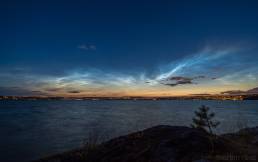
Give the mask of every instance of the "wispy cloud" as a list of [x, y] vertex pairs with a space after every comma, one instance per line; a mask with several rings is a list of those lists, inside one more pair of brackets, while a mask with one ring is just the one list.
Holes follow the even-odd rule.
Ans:
[[[177, 93], [186, 94], [201, 93], [205, 92], [210, 93], [219, 93], [222, 91], [226, 91], [223, 93], [235, 93], [228, 91], [240, 86], [239, 90], [245, 90], [251, 87], [257, 86], [258, 77], [257, 66], [253, 64], [248, 64], [237, 55], [234, 50], [218, 50], [220, 49], [213, 50], [209, 48], [185, 58], [173, 62], [167, 65], [161, 66], [159, 70], [149, 73], [149, 71], [127, 72], [117, 70], [99, 69], [90, 68], [84, 69], [74, 69], [65, 72], [60, 75], [42, 75], [34, 73], [25, 73], [24, 71], [20, 71], [15, 76], [10, 72], [5, 71], [0, 73], [0, 84], [10, 87], [19, 86], [29, 94], [37, 94], [44, 93], [52, 95], [60, 94], [77, 95], [98, 95], [102, 93], [113, 94], [119, 94], [142, 93], [143, 91], [149, 94], [164, 94]], [[86, 45], [81, 45], [79, 48], [83, 50], [94, 50], [97, 48]], [[8, 91], [14, 93], [15, 91], [19, 94], [23, 93], [17, 89], [9, 88]], [[195, 85], [191, 90], [185, 89], [183, 85]], [[213, 89], [211, 92], [202, 88]], [[174, 88], [168, 88], [165, 86], [176, 87]], [[215, 90], [214, 87], [221, 88]]]
[[209, 48], [207, 48], [202, 51], [198, 53], [188, 57], [184, 59], [173, 62], [169, 65], [161, 68], [162, 72], [158, 75], [157, 74], [156, 80], [160, 80], [176, 75], [182, 75], [187, 74], [189, 75], [198, 73], [203, 73], [207, 70], [213, 68], [219, 67], [220, 62], [221, 64], [221, 59], [225, 57], [233, 51], [229, 50], [213, 50]]
[[173, 86], [188, 84], [196, 84], [198, 83], [194, 83], [193, 80], [202, 79], [206, 77], [204, 76], [198, 76], [190, 78], [190, 77], [174, 76], [170, 77], [169, 77], [158, 82], [161, 82], [159, 83], [166, 85], [174, 87]]
[[[243, 85], [248, 82], [253, 84], [258, 79], [257, 67], [249, 58], [247, 61], [247, 56], [243, 52], [237, 48], [229, 48], [223, 49], [213, 48], [209, 47], [197, 53], [187, 57], [180, 60], [175, 61], [168, 65], [162, 66], [160, 68], [160, 73], [158, 73], [154, 79], [156, 82], [152, 81], [148, 81], [148, 83], [159, 83], [171, 86], [184, 85], [193, 84], [193, 80], [199, 79], [198, 83], [204, 83], [207, 85], [215, 86], [217, 83], [217, 86], [221, 84], [224, 85], [239, 85], [240, 83]], [[195, 78], [194, 76], [203, 75], [204, 73], [206, 77]], [[176, 78], [179, 76], [180, 78]]]
[[13, 96], [33, 96], [33, 95], [37, 96], [41, 95], [40, 96], [48, 95], [47, 94], [41, 91], [35, 90], [29, 90], [25, 88], [17, 87], [0, 87], [0, 95]]
[[57, 92], [62, 90], [62, 88], [46, 88], [45, 91], [52, 92]]
[[96, 46], [91, 44], [80, 44], [82, 45], [78, 45], [77, 48], [79, 49], [89, 51], [87, 50], [94, 51], [96, 50]]
[[250, 89], [246, 91], [238, 90], [233, 90], [221, 92], [221, 94], [234, 95], [241, 95], [254, 94], [258, 94], [258, 87], [252, 89]]

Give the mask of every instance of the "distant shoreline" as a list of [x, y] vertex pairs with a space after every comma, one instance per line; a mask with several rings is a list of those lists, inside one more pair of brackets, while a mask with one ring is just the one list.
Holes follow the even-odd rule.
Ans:
[[36, 96], [0, 96], [0, 100], [95, 100], [93, 101], [98, 100], [258, 100], [258, 94], [254, 94], [252, 95], [203, 95], [197, 96], [199, 95], [187, 96], [180, 96], [160, 97], [136, 97], [132, 96], [118, 97], [56, 97]]

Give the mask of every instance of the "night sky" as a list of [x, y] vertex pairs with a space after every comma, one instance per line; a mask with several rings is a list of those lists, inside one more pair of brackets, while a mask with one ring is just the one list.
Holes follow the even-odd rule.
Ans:
[[0, 1], [0, 57], [0, 95], [37, 96], [169, 96], [199, 94], [219, 94], [226, 91], [233, 91], [237, 90], [244, 91], [258, 87], [258, 1], [243, 0], [203, 1], [153, 1], [127, 0], [112, 1], [103, 0], [79, 1], [75, 0], [71, 1], [36, 1], [13, 1]]

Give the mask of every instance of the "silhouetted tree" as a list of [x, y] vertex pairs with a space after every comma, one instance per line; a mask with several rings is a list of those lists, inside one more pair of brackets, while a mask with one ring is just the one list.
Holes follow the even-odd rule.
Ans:
[[221, 122], [216, 121], [212, 121], [213, 117], [214, 119], [215, 114], [213, 113], [209, 113], [209, 107], [202, 105], [202, 106], [198, 108], [200, 109], [197, 111], [195, 111], [195, 117], [193, 119], [193, 123], [190, 125], [194, 128], [197, 128], [205, 130], [207, 132], [206, 128], [208, 128], [208, 132], [212, 134], [213, 134], [213, 133], [212, 129], [217, 127], [220, 123]]

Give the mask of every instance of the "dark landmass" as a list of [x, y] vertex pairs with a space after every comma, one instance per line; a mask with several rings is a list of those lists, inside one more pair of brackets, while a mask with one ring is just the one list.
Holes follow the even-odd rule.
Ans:
[[212, 95], [206, 94], [208, 95], [200, 94], [196, 94], [194, 95], [184, 96], [180, 96], [160, 97], [144, 97], [138, 96], [140, 97], [135, 96], [115, 97], [53, 97], [35, 96], [0, 96], [0, 100], [258, 100], [258, 94], [244, 95]]
[[253, 128], [243, 129], [236, 133], [226, 134], [218, 136], [211, 135], [201, 130], [187, 127], [177, 126], [169, 126], [161, 125], [124, 136], [118, 137], [98, 145], [87, 145], [83, 148], [48, 157], [35, 161], [36, 162], [188, 162], [192, 161], [196, 162], [213, 161], [258, 161], [258, 127]]

